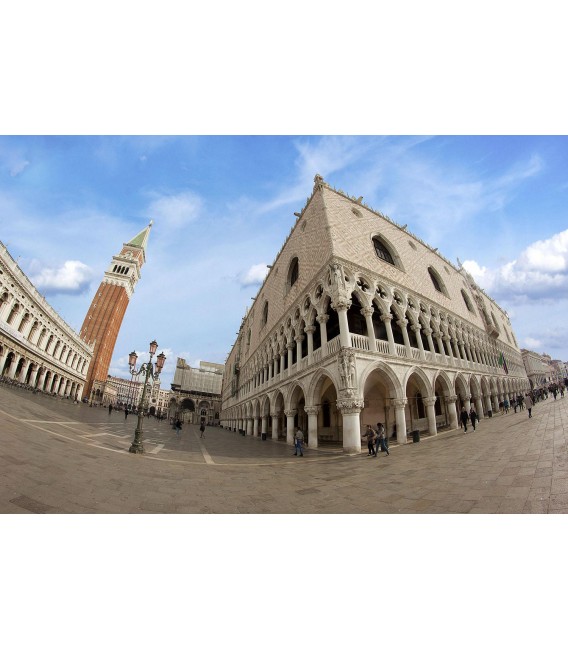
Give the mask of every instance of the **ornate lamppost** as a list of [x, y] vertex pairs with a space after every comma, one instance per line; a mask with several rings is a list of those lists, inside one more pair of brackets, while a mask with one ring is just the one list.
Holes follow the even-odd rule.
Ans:
[[142, 374], [145, 376], [144, 383], [138, 407], [138, 417], [134, 440], [129, 448], [129, 452], [134, 453], [144, 453], [144, 448], [142, 442], [142, 428], [144, 412], [144, 405], [149, 377], [155, 382], [163, 368], [166, 358], [163, 352], [158, 355], [154, 366], [152, 362], [152, 358], [158, 348], [158, 344], [155, 340], [150, 343], [150, 359], [147, 363], [143, 363], [139, 371], [135, 371], [135, 367], [137, 356], [133, 351], [129, 356], [129, 364], [132, 376], [138, 376]]

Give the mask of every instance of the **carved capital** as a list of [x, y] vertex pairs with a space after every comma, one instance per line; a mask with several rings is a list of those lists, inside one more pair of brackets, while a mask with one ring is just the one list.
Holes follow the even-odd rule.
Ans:
[[298, 343], [302, 343], [305, 338], [305, 336], [301, 335], [296, 336], [294, 340]]
[[325, 314], [323, 315], [321, 315], [317, 316], [316, 320], [321, 324], [323, 325], [324, 324], [329, 320], [329, 315]]
[[351, 306], [352, 302], [350, 298], [346, 293], [342, 295], [338, 295], [333, 301], [331, 306], [337, 311], [348, 310]]
[[427, 327], [425, 328], [423, 328], [423, 333], [427, 336], [431, 336], [432, 334], [432, 329]]
[[391, 314], [386, 314], [380, 316], [381, 321], [385, 322], [390, 321], [392, 321], [393, 317]]
[[401, 329], [406, 327], [408, 324], [408, 320], [404, 318], [396, 321], [397, 324]]
[[294, 409], [290, 410], [285, 410], [284, 413], [286, 416], [287, 417], [294, 417], [297, 413], [298, 411]]
[[310, 416], [317, 415], [319, 412], [320, 408], [317, 406], [309, 406], [304, 408], [305, 413]]
[[287, 349], [290, 350], [294, 349], [295, 345], [296, 346], [294, 342], [288, 342], [286, 345]]
[[402, 398], [404, 399], [393, 399], [392, 403], [397, 411], [398, 410], [404, 409], [407, 404], [408, 400], [407, 398]]
[[419, 332], [421, 329], [422, 328], [420, 324], [413, 324], [411, 327], [412, 331], [417, 332]]
[[365, 307], [361, 309], [361, 315], [363, 315], [365, 317], [372, 317], [374, 311], [373, 307]]
[[457, 395], [452, 395], [445, 397], [446, 404], [455, 404], [457, 400]]
[[430, 406], [435, 405], [437, 398], [435, 397], [428, 397], [422, 399], [423, 403], [427, 406]]
[[309, 334], [313, 334], [313, 333], [316, 329], [317, 328], [313, 325], [309, 325], [309, 326], [304, 327], [304, 331]]
[[342, 415], [351, 414], [356, 414], [360, 413], [364, 406], [364, 401], [356, 399], [337, 399], [337, 406], [340, 411]]

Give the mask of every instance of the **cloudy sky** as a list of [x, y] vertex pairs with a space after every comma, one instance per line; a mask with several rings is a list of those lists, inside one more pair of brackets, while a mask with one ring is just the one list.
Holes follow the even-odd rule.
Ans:
[[128, 376], [127, 354], [134, 348], [142, 358], [150, 340], [156, 338], [167, 359], [162, 384], [170, 386], [177, 356], [195, 365], [201, 360], [223, 363], [233, 343], [240, 320], [283, 242], [312, 189], [314, 174], [352, 195], [363, 195], [366, 203], [389, 216], [432, 245], [455, 264], [458, 258], [493, 298], [508, 310], [520, 345], [568, 361], [565, 315], [568, 303], [568, 138], [519, 136], [407, 137], [326, 136], [66, 137], [8, 136], [0, 138], [0, 238], [38, 289], [77, 332], [112, 256], [153, 219], [145, 267], [123, 322], [111, 366], [112, 375]]

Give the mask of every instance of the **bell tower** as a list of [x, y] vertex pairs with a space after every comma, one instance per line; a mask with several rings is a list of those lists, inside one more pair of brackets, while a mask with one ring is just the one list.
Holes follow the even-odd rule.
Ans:
[[146, 259], [146, 247], [153, 221], [129, 242], [124, 244], [119, 254], [113, 257], [105, 273], [102, 281], [93, 299], [80, 331], [81, 338], [89, 344], [94, 343], [94, 353], [88, 371], [83, 394], [89, 399], [94, 380], [106, 381], [113, 352], [124, 315], [136, 285], [141, 276], [140, 270]]

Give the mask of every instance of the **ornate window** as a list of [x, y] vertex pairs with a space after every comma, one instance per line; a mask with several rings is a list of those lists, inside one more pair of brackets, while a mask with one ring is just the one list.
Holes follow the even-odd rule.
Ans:
[[396, 266], [393, 256], [391, 252], [387, 247], [383, 241], [377, 237], [373, 237], [373, 243], [375, 251], [378, 257], [384, 261], [394, 266]]
[[268, 315], [268, 304], [267, 300], [264, 304], [262, 316], [262, 326], [263, 326], [267, 323]]
[[461, 289], [461, 293], [467, 308], [470, 312], [474, 313], [474, 310], [470, 300], [466, 293], [463, 289]]
[[291, 262], [289, 268], [288, 272], [287, 289], [291, 288], [297, 281], [299, 276], [299, 265], [298, 258], [294, 257]]
[[429, 266], [428, 271], [435, 289], [439, 292], [447, 296], [447, 292], [439, 274], [438, 274], [436, 270]]

